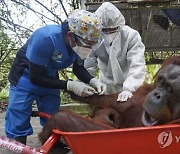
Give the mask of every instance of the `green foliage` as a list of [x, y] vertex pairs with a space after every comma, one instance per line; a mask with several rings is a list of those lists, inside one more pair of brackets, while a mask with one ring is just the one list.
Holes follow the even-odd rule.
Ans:
[[0, 103], [3, 102], [7, 102], [8, 98], [8, 93], [9, 95], [8, 90], [8, 88], [3, 88], [0, 93]]
[[61, 91], [60, 95], [61, 97], [61, 104], [68, 104], [74, 102], [70, 99], [69, 95], [62, 90]]
[[0, 25], [0, 53], [1, 51], [0, 58], [0, 88], [2, 88], [6, 86], [8, 82], [7, 78], [9, 71], [10, 68], [15, 55], [16, 49], [14, 49], [15, 47], [15, 45], [13, 41], [11, 41], [11, 40], [5, 32], [4, 28]]
[[59, 74], [60, 79], [63, 80], [67, 80], [71, 79], [72, 80], [76, 80], [77, 78], [76, 77], [72, 72], [72, 66], [70, 67], [60, 71]]
[[145, 83], [152, 83], [154, 80], [154, 78], [153, 78], [159, 69], [160, 67], [160, 65], [146, 65], [146, 70], [147, 70], [145, 79]]

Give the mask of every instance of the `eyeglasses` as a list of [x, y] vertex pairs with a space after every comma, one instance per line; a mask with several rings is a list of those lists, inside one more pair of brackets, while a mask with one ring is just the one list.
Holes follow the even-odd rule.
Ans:
[[103, 33], [108, 34], [114, 33], [118, 31], [119, 29], [119, 25], [118, 27], [112, 28], [103, 28], [102, 31]]
[[75, 36], [75, 40], [78, 40], [82, 47], [83, 46], [89, 48], [93, 48], [91, 47], [99, 42], [96, 41], [90, 41], [82, 38], [76, 35]]

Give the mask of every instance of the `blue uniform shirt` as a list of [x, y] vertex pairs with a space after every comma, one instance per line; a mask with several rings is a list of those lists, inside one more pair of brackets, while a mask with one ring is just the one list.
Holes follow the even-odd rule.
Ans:
[[[27, 49], [26, 52], [26, 56], [29, 61], [35, 64], [41, 65], [46, 67], [46, 76], [50, 77], [51, 78], [56, 78], [56, 74], [58, 70], [61, 70], [66, 68], [73, 64], [78, 57], [77, 54], [71, 49], [69, 52], [68, 50], [65, 43], [64, 38], [65, 37], [63, 34], [61, 25], [49, 25], [41, 28], [37, 30], [33, 33], [28, 41]], [[49, 89], [50, 88], [46, 88], [35, 85], [30, 81], [29, 76], [29, 69], [25, 68], [24, 72], [20, 79], [18, 83], [18, 87], [20, 87], [25, 90], [31, 91], [37, 93], [42, 93], [45, 91]]]

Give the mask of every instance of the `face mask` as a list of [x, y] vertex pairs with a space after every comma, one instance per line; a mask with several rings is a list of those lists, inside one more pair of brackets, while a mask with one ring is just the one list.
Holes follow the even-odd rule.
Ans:
[[117, 32], [116, 32], [109, 34], [103, 33], [104, 38], [107, 42], [110, 46], [111, 45], [117, 34]]
[[92, 51], [92, 49], [79, 46], [76, 45], [76, 46], [72, 48], [81, 59], [84, 59], [88, 57]]

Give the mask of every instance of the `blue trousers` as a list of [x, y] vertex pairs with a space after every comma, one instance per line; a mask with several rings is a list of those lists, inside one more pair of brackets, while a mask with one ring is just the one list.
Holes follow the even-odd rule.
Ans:
[[[32, 104], [35, 100], [36, 101], [38, 109], [38, 111], [43, 112], [50, 114], [54, 114], [55, 113], [59, 110], [60, 102], [60, 90], [52, 89], [48, 90], [44, 92], [39, 95], [19, 88], [18, 87], [10, 86], [9, 95], [9, 101], [7, 110], [5, 118], [5, 130], [7, 137], [12, 138], [14, 138], [22, 136], [27, 136], [32, 134], [33, 132], [32, 126], [31, 126], [30, 122], [32, 111]], [[46, 120], [45, 118], [40, 118], [40, 124], [43, 126], [45, 124]]]

